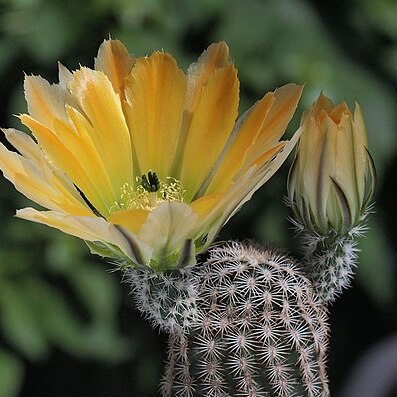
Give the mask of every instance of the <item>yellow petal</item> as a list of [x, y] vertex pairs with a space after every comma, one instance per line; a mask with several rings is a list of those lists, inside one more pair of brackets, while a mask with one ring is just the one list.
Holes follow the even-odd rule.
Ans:
[[214, 191], [222, 191], [226, 190], [239, 171], [244, 172], [252, 163], [256, 159], [276, 145], [280, 138], [283, 134], [296, 109], [303, 88], [294, 84], [288, 84], [272, 92], [266, 94], [264, 98], [256, 103], [238, 123], [242, 124], [240, 128], [235, 132], [231, 138], [230, 147], [220, 162], [219, 168], [216, 172], [206, 192], [210, 193]]
[[207, 217], [211, 212], [219, 201], [223, 194], [219, 193], [215, 193], [203, 196], [196, 200], [191, 203], [190, 202], [190, 207], [197, 213], [199, 220], [201, 220]]
[[225, 42], [219, 42], [211, 45], [202, 53], [197, 62], [190, 65], [187, 72], [188, 88], [186, 102], [186, 108], [188, 112], [193, 113], [197, 105], [203, 88], [216, 71], [226, 66], [231, 63], [229, 55], [229, 49]]
[[87, 207], [69, 180], [61, 173], [57, 171], [47, 163], [37, 144], [26, 134], [16, 130], [9, 129], [5, 131], [7, 138], [24, 156], [8, 151], [2, 144], [0, 147], [0, 166], [6, 178], [14, 184], [18, 191], [22, 192], [25, 196], [38, 203], [44, 207], [55, 210], [61, 209], [75, 215], [88, 215], [92, 213]]
[[195, 112], [201, 97], [204, 87], [213, 76], [215, 72], [225, 67], [231, 63], [228, 46], [223, 42], [219, 42], [211, 45], [202, 53], [197, 62], [190, 65], [187, 72], [187, 90], [185, 102], [185, 109], [181, 129], [179, 135], [177, 148], [172, 168], [171, 175], [179, 178], [180, 176], [183, 158], [183, 154], [186, 143], [187, 136], [192, 119], [192, 117]]
[[[200, 239], [206, 236], [218, 219], [222, 217], [225, 209], [223, 200], [225, 195], [221, 193], [215, 193], [203, 196], [189, 204], [190, 206], [198, 216], [197, 222], [194, 230], [194, 234]], [[199, 247], [201, 242], [196, 239], [196, 246]]]
[[[282, 142], [275, 148], [271, 150], [268, 154], [255, 162], [244, 173], [240, 173], [229, 189], [223, 194], [219, 196], [219, 199], [211, 212], [212, 220], [206, 224], [209, 231], [207, 241], [207, 246], [216, 236], [221, 228], [252, 196], [279, 168], [283, 163], [294, 147], [302, 131], [298, 130], [291, 139], [290, 141]], [[271, 157], [271, 161], [265, 157]], [[275, 153], [277, 147], [278, 152]]]
[[89, 131], [90, 137], [99, 155], [106, 166], [106, 168], [115, 192], [119, 191], [123, 184], [131, 180], [133, 175], [132, 154], [130, 135], [125, 120], [119, 96], [115, 93], [111, 83], [105, 74], [99, 71], [94, 71], [86, 68], [82, 68], [73, 74], [73, 79], [70, 83], [70, 88], [72, 93], [80, 105], [92, 127]]
[[118, 40], [105, 40], [99, 48], [97, 57], [95, 60], [95, 69], [104, 72], [108, 77], [112, 84], [114, 91], [124, 100], [124, 85], [125, 77], [130, 74], [132, 68], [135, 62], [135, 58], [130, 55], [122, 43]]
[[236, 213], [242, 205], [250, 199], [255, 191], [257, 190], [267, 182], [281, 166], [294, 148], [301, 134], [301, 129], [298, 129], [289, 141], [281, 142], [253, 162], [251, 166], [246, 172], [239, 174], [239, 175], [231, 189], [225, 193], [226, 200], [230, 201], [231, 211], [230, 216]]
[[72, 216], [62, 213], [50, 211], [41, 212], [31, 208], [27, 208], [17, 211], [17, 217], [28, 220], [47, 225], [63, 232], [77, 237], [87, 241], [99, 241], [111, 244], [117, 247], [128, 257], [135, 261], [136, 256], [140, 256], [143, 263], [148, 263], [152, 253], [152, 249], [134, 235], [108, 222], [104, 219], [99, 217], [82, 217]]
[[9, 151], [0, 143], [0, 167], [5, 177], [13, 183], [17, 190], [32, 200], [44, 207], [56, 210], [64, 209], [73, 214], [80, 215], [89, 215], [90, 211], [80, 202], [74, 198], [70, 192], [61, 192], [53, 185], [54, 180], [45, 179], [49, 175], [43, 175], [40, 171], [33, 163], [19, 155]]
[[60, 119], [66, 120], [65, 104], [66, 104], [68, 96], [67, 92], [58, 85], [51, 85], [44, 79], [39, 76], [25, 76], [24, 86], [25, 96], [27, 102], [29, 114], [34, 118], [47, 127], [51, 128], [53, 120], [56, 117]]
[[241, 117], [237, 123], [229, 141], [229, 148], [219, 163], [219, 167], [216, 171], [206, 191], [206, 194], [216, 191], [222, 192], [226, 190], [236, 175], [243, 167], [246, 162], [246, 154], [251, 145], [255, 145], [258, 136], [271, 106], [274, 102], [274, 97], [273, 93], [267, 93], [263, 99], [259, 101]]
[[112, 223], [120, 225], [132, 232], [137, 234], [148, 217], [149, 211], [140, 209], [132, 209], [128, 210], [113, 211], [108, 217], [108, 220]]
[[130, 76], [126, 81], [127, 114], [128, 122], [138, 159], [141, 175], [151, 170], [157, 173], [161, 180], [169, 176], [177, 145], [182, 121], [183, 107], [186, 91], [186, 82], [184, 73], [179, 69], [173, 57], [165, 53], [155, 52], [149, 58], [138, 58]]
[[181, 180], [182, 184], [186, 190], [186, 201], [190, 201], [205, 183], [218, 159], [233, 128], [235, 120], [237, 116], [239, 95], [239, 82], [237, 78], [237, 73], [233, 65], [229, 65], [224, 68], [217, 71], [204, 87], [198, 101], [197, 105], [192, 116], [187, 135], [186, 142], [183, 154], [183, 162], [181, 172]]
[[38, 145], [30, 138], [28, 134], [12, 128], [7, 129], [2, 129], [7, 139], [11, 144], [21, 155], [37, 162], [40, 162], [42, 159], [42, 154], [40, 149]]
[[256, 144], [251, 147], [248, 153], [248, 157], [253, 158], [257, 158], [261, 148], [270, 148], [276, 144], [284, 133], [295, 112], [304, 87], [294, 84], [289, 84], [275, 90], [274, 95], [274, 103], [272, 104], [261, 128]]
[[87, 170], [80, 164], [85, 162], [86, 156], [79, 158], [79, 151], [77, 154], [63, 145], [55, 134], [34, 119], [27, 115], [21, 115], [20, 119], [33, 133], [38, 140], [40, 145], [51, 160], [68, 175], [71, 180], [82, 190], [91, 203], [100, 211], [105, 213], [108, 211], [110, 198], [104, 201], [103, 198], [110, 189], [105, 184], [101, 186], [101, 179], [100, 175], [92, 174], [89, 173], [90, 169]]

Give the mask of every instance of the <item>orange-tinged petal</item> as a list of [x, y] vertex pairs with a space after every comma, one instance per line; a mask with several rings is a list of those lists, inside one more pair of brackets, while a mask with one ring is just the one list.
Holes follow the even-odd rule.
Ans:
[[263, 124], [271, 106], [274, 102], [274, 97], [273, 93], [267, 93], [263, 99], [259, 101], [240, 118], [229, 140], [229, 147], [223, 158], [219, 160], [219, 167], [216, 171], [206, 191], [206, 194], [216, 191], [225, 191], [229, 186], [235, 176], [243, 167], [246, 162], [246, 153], [249, 147], [256, 144], [257, 137], [261, 131]]
[[132, 68], [135, 62], [135, 58], [129, 54], [124, 45], [118, 40], [105, 40], [99, 48], [97, 57], [95, 60], [95, 69], [104, 72], [109, 78], [116, 93], [119, 94], [122, 99], [124, 99], [124, 87], [125, 77], [130, 74]]
[[294, 84], [289, 84], [277, 89], [273, 92], [266, 94], [264, 98], [256, 103], [238, 122], [235, 129], [229, 140], [228, 144], [229, 148], [223, 157], [220, 158], [219, 167], [216, 171], [205, 193], [226, 190], [238, 172], [244, 172], [258, 156], [275, 146], [284, 132], [296, 109], [303, 88]]
[[130, 181], [133, 174], [132, 155], [132, 150], [130, 136], [125, 120], [119, 96], [115, 93], [111, 83], [105, 74], [99, 71], [94, 71], [86, 68], [82, 68], [73, 74], [73, 78], [70, 84], [70, 90], [80, 105], [93, 129], [88, 131], [92, 141], [99, 155], [104, 162], [115, 192], [120, 190], [122, 185], [127, 181]]
[[303, 86], [299, 86], [295, 84], [289, 84], [275, 90], [274, 95], [274, 102], [271, 106], [262, 126], [255, 145], [252, 145], [247, 154], [248, 160], [258, 157], [263, 150], [274, 146], [279, 140], [284, 133], [288, 124], [294, 115], [299, 100], [302, 93]]
[[130, 76], [126, 80], [126, 90], [127, 106], [126, 110], [127, 118], [138, 160], [141, 174], [147, 173], [150, 169], [157, 173], [161, 180], [169, 176], [177, 145], [182, 121], [183, 109], [186, 91], [186, 81], [184, 73], [179, 69], [173, 57], [167, 53], [155, 52], [149, 58], [138, 58]]
[[223, 149], [232, 130], [237, 116], [239, 96], [239, 83], [236, 70], [232, 64], [226, 67], [217, 71], [204, 87], [195, 110], [192, 116], [191, 122], [189, 127], [183, 154], [183, 162], [181, 170], [181, 181], [186, 190], [186, 201], [192, 200], [195, 195], [206, 181]]
[[137, 234], [146, 220], [149, 213], [149, 211], [141, 209], [131, 209], [127, 210], [113, 211], [108, 217], [108, 220], [112, 223], [120, 225], [124, 227], [134, 233]]
[[186, 102], [186, 109], [190, 112], [194, 112], [199, 100], [203, 88], [214, 74], [216, 70], [223, 68], [231, 63], [229, 55], [229, 49], [225, 42], [219, 42], [211, 45], [202, 53], [197, 62], [190, 65], [187, 72], [188, 88]]
[[285, 141], [281, 141], [283, 142], [280, 142], [269, 150], [264, 153], [257, 159], [252, 163], [261, 166], [265, 164], [274, 158], [285, 146], [287, 142]]
[[244, 203], [248, 201], [257, 190], [278, 170], [295, 146], [302, 130], [298, 130], [289, 141], [282, 142], [274, 148], [270, 150], [268, 154], [262, 156], [253, 163], [246, 171], [239, 174], [229, 190], [224, 193], [219, 201], [218, 206], [220, 209], [219, 214], [208, 236], [208, 241], [212, 241], [215, 237], [219, 230], [241, 207]]

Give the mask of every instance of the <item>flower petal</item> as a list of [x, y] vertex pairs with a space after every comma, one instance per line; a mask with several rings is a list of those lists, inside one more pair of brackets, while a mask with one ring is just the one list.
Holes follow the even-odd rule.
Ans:
[[213, 241], [222, 226], [241, 208], [243, 204], [250, 200], [253, 194], [270, 179], [272, 175], [276, 172], [286, 159], [295, 146], [299, 138], [301, 131], [298, 129], [290, 141], [282, 142], [254, 162], [246, 172], [240, 173], [238, 177], [231, 186], [231, 188], [224, 193], [221, 198], [212, 209], [212, 215], [216, 221], [211, 223], [211, 229], [208, 235], [208, 242]]
[[133, 177], [132, 150], [130, 136], [125, 120], [119, 96], [115, 93], [111, 83], [107, 77], [103, 72], [91, 70], [87, 68], [82, 68], [73, 74], [73, 79], [70, 84], [71, 91], [83, 110], [92, 128], [87, 130], [94, 145], [100, 157], [106, 166], [107, 172], [112, 183], [114, 192], [119, 192], [123, 184], [130, 181]]
[[304, 87], [294, 84], [288, 84], [279, 88], [274, 91], [274, 102], [271, 106], [262, 125], [255, 145], [251, 146], [247, 154], [248, 160], [248, 164], [251, 159], [258, 158], [263, 151], [269, 149], [276, 144], [284, 133], [295, 112]]
[[141, 174], [145, 174], [150, 170], [156, 172], [161, 180], [169, 176], [175, 153], [182, 121], [183, 107], [186, 91], [186, 81], [184, 73], [179, 69], [173, 57], [167, 53], [155, 52], [148, 58], [138, 58], [130, 76], [126, 80], [126, 98], [127, 102], [126, 113], [129, 127], [138, 159]]
[[203, 88], [190, 122], [183, 154], [183, 162], [181, 170], [181, 180], [182, 184], [186, 190], [186, 201], [191, 201], [210, 175], [213, 168], [225, 145], [232, 130], [237, 116], [239, 97], [239, 82], [237, 78], [237, 72], [233, 65], [229, 65], [224, 68], [217, 71]]
[[214, 166], [214, 173], [209, 184], [206, 188], [206, 194], [216, 191], [225, 191], [230, 185], [234, 177], [243, 167], [246, 161], [246, 155], [247, 151], [251, 146], [256, 145], [257, 138], [260, 132], [270, 108], [274, 101], [274, 97], [273, 93], [267, 93], [263, 99], [259, 101], [252, 107], [238, 120], [226, 146], [224, 155], [219, 158], [217, 169]]
[[26, 208], [17, 211], [17, 217], [28, 220], [44, 224], [87, 241], [99, 241], [110, 244], [118, 248], [128, 257], [135, 262], [138, 256], [143, 263], [148, 263], [151, 257], [152, 249], [143, 242], [138, 239], [132, 234], [120, 229], [116, 226], [99, 217], [92, 217], [72, 216], [62, 213], [50, 211], [41, 212], [31, 208]]
[[231, 63], [229, 53], [229, 48], [225, 42], [219, 42], [211, 45], [202, 53], [197, 62], [190, 65], [187, 72], [188, 88], [186, 102], [186, 108], [188, 112], [193, 113], [197, 106], [203, 88], [212, 77], [217, 70], [225, 67]]
[[34, 118], [47, 127], [51, 128], [55, 117], [63, 120], [67, 120], [65, 108], [66, 103], [72, 101], [66, 90], [55, 84], [51, 86], [46, 80], [39, 76], [26, 76], [24, 82], [25, 97], [27, 102], [29, 114]]
[[68, 89], [70, 81], [71, 81], [73, 77], [73, 73], [63, 65], [59, 62], [58, 63], [58, 72], [59, 86], [63, 88], [64, 89]]
[[54, 123], [55, 127], [63, 141], [60, 140], [56, 134], [34, 119], [27, 115], [21, 115], [20, 118], [23, 124], [27, 126], [33, 133], [38, 140], [40, 145], [50, 160], [54, 162], [60, 169], [65, 171], [71, 180], [86, 196], [91, 203], [102, 213], [107, 213], [110, 205], [114, 202], [114, 194], [106, 172], [100, 172], [103, 168], [102, 161], [99, 157], [95, 149], [84, 137], [83, 130], [80, 136], [70, 130], [70, 126], [59, 121]]
[[135, 58], [129, 54], [124, 45], [118, 40], [105, 40], [99, 48], [97, 57], [95, 60], [95, 69], [104, 72], [108, 77], [112, 84], [114, 91], [124, 100], [124, 87], [125, 77], [130, 74], [132, 68], [135, 62]]
[[153, 256], [151, 262], [151, 267], [159, 270], [177, 266], [180, 255], [182, 255], [181, 248], [185, 245], [186, 241], [193, 238], [192, 232], [195, 226], [197, 219], [197, 215], [190, 206], [184, 203], [164, 201], [150, 213], [138, 234], [138, 238], [154, 248]]
[[7, 150], [4, 146], [0, 144], [0, 168], [3, 172], [5, 177], [11, 181], [19, 191], [32, 200], [47, 208], [55, 210], [63, 210], [75, 215], [89, 215], [91, 212], [87, 207], [69, 180], [61, 173], [47, 163], [37, 144], [26, 134], [16, 130], [10, 129], [5, 131], [7, 139], [25, 156]]
[[186, 140], [192, 117], [198, 105], [204, 87], [213, 76], [215, 72], [231, 64], [228, 47], [225, 42], [219, 42], [211, 45], [202, 53], [197, 62], [191, 64], [188, 69], [186, 78], [187, 80], [187, 89], [185, 103], [185, 109], [181, 129], [179, 133], [178, 144], [173, 163], [171, 175], [180, 178], [184, 151]]
[[149, 211], [140, 209], [131, 209], [127, 210], [113, 211], [108, 217], [108, 220], [112, 223], [117, 224], [122, 226], [133, 233], [137, 234], [146, 220], [149, 214]]

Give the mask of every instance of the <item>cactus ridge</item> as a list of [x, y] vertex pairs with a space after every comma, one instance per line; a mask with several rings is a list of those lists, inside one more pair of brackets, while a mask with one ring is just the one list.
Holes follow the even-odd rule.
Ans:
[[328, 337], [327, 310], [316, 297], [311, 283], [290, 259], [271, 250], [266, 250], [240, 243], [233, 242], [221, 247], [212, 248], [207, 262], [193, 269], [196, 292], [197, 321], [193, 323], [189, 333], [172, 332], [169, 338], [168, 357], [161, 390], [162, 397], [181, 396], [208, 396], [293, 397], [302, 396], [306, 397], [329, 396], [325, 365]]

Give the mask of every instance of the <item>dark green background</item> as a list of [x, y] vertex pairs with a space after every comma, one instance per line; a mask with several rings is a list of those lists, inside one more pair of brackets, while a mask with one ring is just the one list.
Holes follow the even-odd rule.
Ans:
[[[376, 200], [376, 212], [371, 218], [368, 236], [360, 241], [362, 254], [354, 285], [330, 309], [332, 337], [330, 347], [329, 372], [332, 394], [337, 396], [352, 367], [369, 347], [397, 331], [396, 272], [397, 94], [397, 4], [394, 0], [330, 1], [288, 0], [203, 0], [199, 1], [165, 0], [71, 0], [1, 0], [0, 5], [0, 125], [4, 127], [20, 127], [17, 119], [11, 115], [25, 111], [22, 86], [23, 74], [39, 74], [51, 81], [56, 81], [58, 59], [71, 70], [80, 64], [91, 66], [98, 47], [109, 35], [122, 40], [130, 51], [139, 57], [159, 48], [171, 52], [185, 69], [212, 41], [227, 40], [241, 80], [241, 112], [269, 90], [287, 82], [306, 83], [303, 98], [289, 131], [297, 127], [302, 110], [310, 105], [322, 89], [335, 103], [346, 99], [352, 107], [357, 99], [362, 107], [367, 124], [370, 146], [378, 171], [379, 182]], [[150, 397], [156, 395], [165, 349], [165, 338], [154, 331], [140, 318], [126, 284], [120, 284], [120, 274], [112, 271], [112, 266], [89, 254], [84, 242], [46, 227], [13, 218], [15, 210], [32, 204], [14, 190], [9, 182], [0, 178], [0, 397], [107, 396]], [[287, 221], [288, 211], [283, 204], [288, 168], [287, 163], [224, 228], [220, 239], [252, 238], [291, 248], [293, 234]]]

